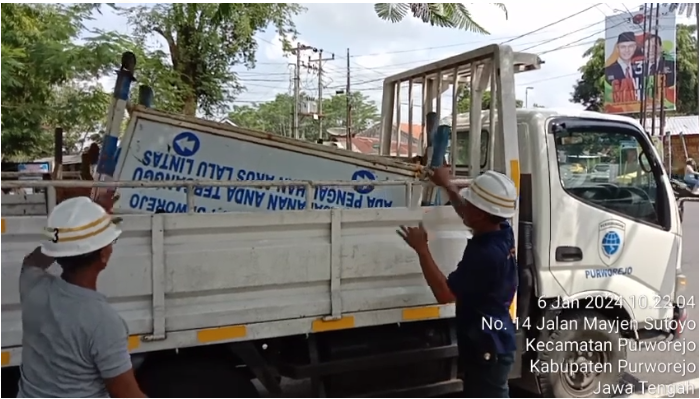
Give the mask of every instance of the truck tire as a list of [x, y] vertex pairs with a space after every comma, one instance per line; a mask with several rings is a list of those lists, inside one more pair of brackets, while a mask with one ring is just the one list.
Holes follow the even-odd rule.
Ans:
[[582, 398], [611, 397], [602, 393], [597, 394], [593, 392], [601, 391], [600, 387], [611, 387], [618, 384], [624, 370], [618, 370], [619, 361], [626, 359], [626, 351], [618, 346], [621, 336], [619, 332], [612, 332], [596, 328], [584, 328], [584, 321], [595, 317], [599, 320], [611, 320], [596, 311], [588, 311], [574, 310], [568, 314], [564, 313], [558, 318], [573, 326], [575, 322], [578, 328], [569, 330], [557, 330], [552, 332], [548, 339], [552, 348], [559, 342], [574, 342], [593, 341], [610, 342], [608, 350], [600, 352], [577, 353], [546, 350], [539, 352], [540, 363], [560, 365], [575, 361], [580, 362], [609, 363], [611, 371], [599, 373], [574, 373], [556, 372], [539, 374], [538, 379], [543, 397], [556, 398]]
[[254, 398], [259, 397], [259, 392], [249, 377], [243, 370], [223, 361], [185, 358], [185, 359], [158, 361], [145, 364], [138, 370], [137, 377], [140, 387], [148, 397], [161, 398]]

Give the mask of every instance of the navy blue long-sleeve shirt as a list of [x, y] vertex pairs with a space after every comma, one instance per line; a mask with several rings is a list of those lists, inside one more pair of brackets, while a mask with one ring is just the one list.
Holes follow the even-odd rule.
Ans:
[[[509, 308], [516, 292], [518, 284], [517, 262], [511, 251], [515, 246], [513, 230], [508, 223], [503, 222], [500, 230], [477, 235], [470, 239], [457, 269], [448, 276], [448, 285], [456, 299], [456, 315], [458, 338], [461, 346], [466, 345], [499, 354], [513, 353], [516, 349], [515, 328], [509, 312]], [[483, 320], [491, 320], [494, 327], [489, 328]]]

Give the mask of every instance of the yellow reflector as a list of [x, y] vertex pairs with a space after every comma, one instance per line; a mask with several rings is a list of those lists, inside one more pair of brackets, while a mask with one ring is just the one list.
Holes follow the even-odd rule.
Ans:
[[235, 339], [245, 337], [247, 334], [247, 330], [246, 326], [230, 326], [226, 327], [216, 328], [201, 330], [197, 332], [197, 337], [198, 341], [202, 343], [207, 343]]
[[141, 341], [139, 336], [129, 336], [128, 339], [128, 350], [131, 351], [137, 349], [140, 345]]
[[421, 320], [426, 319], [439, 318], [440, 314], [440, 309], [436, 306], [428, 306], [430, 307], [408, 308], [403, 310], [402, 315], [403, 320], [408, 321]]
[[336, 330], [352, 328], [355, 326], [354, 316], [346, 316], [336, 320], [330, 320], [326, 321], [322, 319], [318, 319], [313, 321], [312, 326], [312, 332], [320, 332]]

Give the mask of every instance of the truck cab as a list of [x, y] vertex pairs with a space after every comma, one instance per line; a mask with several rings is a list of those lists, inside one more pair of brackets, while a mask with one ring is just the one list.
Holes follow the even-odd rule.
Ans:
[[[400, 118], [400, 107], [392, 114], [390, 105], [406, 85], [422, 85], [422, 116], [436, 112], [441, 124], [451, 127], [449, 159], [454, 178], [465, 184], [484, 170], [495, 170], [510, 176], [520, 191], [519, 212], [512, 222], [517, 236], [520, 285], [511, 310], [518, 329], [519, 361], [511, 374], [514, 384], [551, 397], [589, 397], [603, 385], [617, 385], [623, 371], [635, 372], [633, 364], [627, 364], [626, 352], [633, 341], [677, 337], [686, 326], [685, 306], [693, 306], [692, 297], [684, 295], [685, 277], [680, 270], [682, 233], [677, 204], [657, 150], [641, 125], [631, 118], [594, 112], [548, 109], [515, 109], [515, 82], [509, 79], [517, 73], [540, 69], [542, 61], [534, 55], [515, 53], [506, 46], [492, 46], [492, 53], [477, 60], [454, 57], [385, 79], [383, 111], [385, 149], [392, 136], [393, 117]], [[456, 108], [456, 95], [465, 88], [470, 90], [472, 109], [463, 114], [440, 115], [446, 101]], [[481, 95], [490, 89], [492, 102], [489, 110], [481, 110]], [[432, 129], [423, 117], [424, 135]], [[607, 179], [599, 176], [604, 168]], [[584, 158], [586, 168], [579, 165]]]

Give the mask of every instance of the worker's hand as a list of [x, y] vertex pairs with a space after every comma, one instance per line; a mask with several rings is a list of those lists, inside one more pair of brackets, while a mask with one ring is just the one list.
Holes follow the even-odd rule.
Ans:
[[417, 252], [419, 252], [428, 248], [428, 236], [426, 230], [421, 222], [418, 227], [407, 227], [402, 225], [396, 232], [407, 244]]
[[28, 266], [33, 267], [37, 267], [43, 269], [47, 268], [54, 262], [54, 258], [44, 255], [41, 251], [41, 246], [37, 246], [32, 252], [25, 256], [23, 260], [22, 267], [26, 267]]
[[444, 165], [438, 168], [433, 169], [430, 179], [434, 184], [440, 187], [447, 187], [450, 183], [451, 179], [450, 172], [450, 166]]

